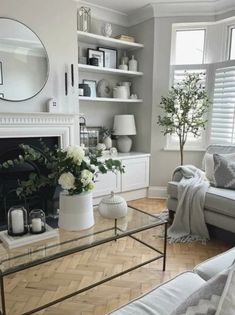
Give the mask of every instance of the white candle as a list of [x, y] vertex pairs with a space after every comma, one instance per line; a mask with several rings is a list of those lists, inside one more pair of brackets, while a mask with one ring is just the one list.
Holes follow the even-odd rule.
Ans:
[[17, 209], [11, 212], [12, 231], [15, 234], [19, 234], [24, 232], [24, 224], [23, 211], [19, 209]]
[[42, 222], [41, 218], [36, 218], [32, 219], [32, 231], [35, 232], [41, 232], [42, 228]]

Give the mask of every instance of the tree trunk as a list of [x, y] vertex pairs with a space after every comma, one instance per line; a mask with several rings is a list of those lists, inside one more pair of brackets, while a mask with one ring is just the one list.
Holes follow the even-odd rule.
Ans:
[[184, 146], [182, 145], [180, 145], [180, 165], [183, 165], [184, 161], [183, 152]]

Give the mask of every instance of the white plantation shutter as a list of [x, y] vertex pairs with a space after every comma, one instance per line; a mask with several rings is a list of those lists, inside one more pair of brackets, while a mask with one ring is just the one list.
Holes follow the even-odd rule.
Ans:
[[[206, 87], [207, 75], [207, 65], [176, 65], [171, 67], [171, 86], [175, 85], [178, 83], [182, 82], [182, 81], [186, 76], [186, 72], [191, 74], [194, 73], [201, 73], [205, 74], [205, 75], [201, 81], [202, 86]], [[205, 135], [204, 130], [203, 130], [200, 137], [194, 137], [193, 134], [188, 134], [186, 145], [186, 148], [190, 148], [194, 149], [201, 148], [205, 146]], [[178, 148], [179, 144], [179, 140], [177, 135], [173, 134], [175, 135], [168, 135], [167, 140], [167, 147], [172, 148]]]
[[226, 144], [235, 144], [235, 81], [235, 67], [221, 68], [217, 69], [215, 75], [214, 93], [211, 123], [211, 130], [210, 141], [211, 143]]

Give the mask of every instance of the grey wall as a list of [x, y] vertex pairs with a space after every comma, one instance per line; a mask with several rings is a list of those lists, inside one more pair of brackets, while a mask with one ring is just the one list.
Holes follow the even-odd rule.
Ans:
[[152, 104], [152, 99], [153, 87], [152, 83], [153, 77], [153, 67], [154, 45], [154, 19], [150, 19], [129, 29], [129, 33], [135, 36], [137, 42], [144, 44], [144, 48], [133, 52], [135, 56], [139, 63], [139, 70], [144, 72], [144, 77], [135, 79], [135, 90], [137, 94], [143, 98], [144, 102], [139, 104], [133, 105], [129, 110], [135, 114], [137, 129], [137, 135], [134, 140], [134, 149], [137, 151], [150, 152], [151, 148], [151, 136]]
[[[78, 59], [77, 52], [77, 38], [76, 31], [77, 27], [76, 6], [76, 2], [65, 0], [52, 0], [48, 1], [32, 0], [23, 0], [19, 1], [11, 0], [0, 0], [1, 17], [13, 18], [25, 24], [35, 32], [43, 42], [48, 53], [50, 64], [50, 73], [48, 81], [42, 92], [32, 99], [22, 102], [13, 103], [0, 100], [0, 112], [38, 112], [45, 111], [45, 107], [46, 100], [53, 97], [57, 99], [61, 112], [71, 112], [78, 111], [77, 88], [69, 88], [69, 96], [64, 96], [64, 72], [68, 70], [70, 63], [77, 64]], [[77, 83], [77, 73], [75, 70], [75, 78]]]

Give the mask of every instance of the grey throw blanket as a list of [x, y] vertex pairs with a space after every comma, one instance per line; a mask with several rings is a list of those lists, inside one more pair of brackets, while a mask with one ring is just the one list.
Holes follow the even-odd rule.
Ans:
[[178, 203], [174, 220], [172, 225], [168, 230], [168, 236], [171, 242], [188, 242], [196, 240], [205, 240], [209, 239], [209, 235], [207, 227], [205, 222], [204, 215], [204, 206], [205, 196], [209, 186], [209, 183], [204, 174], [201, 170], [191, 165], [185, 166], [180, 166], [175, 169], [174, 174], [179, 171], [182, 176], [178, 186]]

